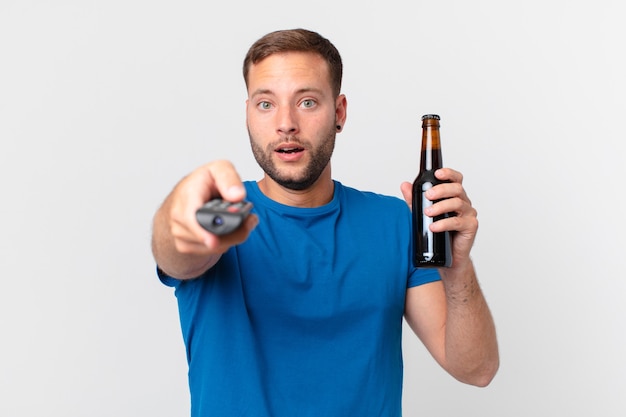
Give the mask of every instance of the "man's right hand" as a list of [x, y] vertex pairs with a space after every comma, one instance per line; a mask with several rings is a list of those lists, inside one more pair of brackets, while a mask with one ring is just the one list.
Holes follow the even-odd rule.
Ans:
[[244, 242], [258, 222], [257, 216], [251, 213], [241, 227], [229, 235], [217, 236], [207, 231], [198, 224], [195, 212], [205, 203], [213, 198], [219, 197], [232, 202], [239, 202], [245, 198], [246, 192], [240, 178], [233, 165], [228, 161], [214, 161], [198, 168], [179, 182], [165, 200], [155, 215], [153, 225], [152, 249], [156, 262], [165, 273], [175, 278], [184, 279], [197, 277], [215, 264], [221, 255], [232, 246]]

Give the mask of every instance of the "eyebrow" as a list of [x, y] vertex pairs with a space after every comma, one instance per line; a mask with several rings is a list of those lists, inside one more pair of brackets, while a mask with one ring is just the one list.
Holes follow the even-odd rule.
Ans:
[[[317, 94], [324, 95], [324, 93], [322, 89], [311, 87], [306, 87], [298, 89], [295, 93], [300, 94], [312, 92]], [[273, 90], [261, 88], [256, 90], [250, 95], [251, 98], [256, 96], [259, 95], [274, 95]]]

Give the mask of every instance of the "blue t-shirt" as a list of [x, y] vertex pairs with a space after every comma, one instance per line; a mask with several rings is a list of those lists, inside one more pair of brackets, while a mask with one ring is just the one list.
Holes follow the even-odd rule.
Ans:
[[161, 275], [163, 283], [175, 287], [189, 366], [192, 417], [221, 416], [290, 417], [401, 416], [401, 403], [403, 368], [401, 346], [402, 322], [407, 288], [440, 279], [436, 270], [413, 268], [411, 257], [411, 216], [407, 205], [401, 199], [355, 190], [335, 181], [333, 201], [318, 208], [297, 208], [280, 204], [264, 196], [255, 182], [246, 182], [247, 195], [261, 221], [246, 241], [225, 253], [214, 267], [197, 279], [182, 281]]

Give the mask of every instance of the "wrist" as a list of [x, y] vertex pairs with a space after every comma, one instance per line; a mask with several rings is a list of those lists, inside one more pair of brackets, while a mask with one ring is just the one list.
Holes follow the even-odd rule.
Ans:
[[476, 274], [471, 259], [464, 262], [454, 263], [452, 267], [448, 268], [440, 268], [439, 270], [446, 294], [447, 298], [451, 301], [461, 302], [465, 303], [476, 294], [479, 290]]

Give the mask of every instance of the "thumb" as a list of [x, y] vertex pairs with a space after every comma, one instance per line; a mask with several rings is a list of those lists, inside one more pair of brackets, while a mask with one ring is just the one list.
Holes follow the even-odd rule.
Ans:
[[408, 182], [403, 182], [400, 187], [403, 196], [406, 202], [411, 209], [412, 207], [412, 183]]

